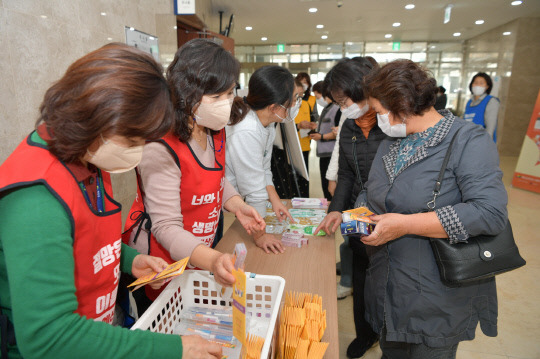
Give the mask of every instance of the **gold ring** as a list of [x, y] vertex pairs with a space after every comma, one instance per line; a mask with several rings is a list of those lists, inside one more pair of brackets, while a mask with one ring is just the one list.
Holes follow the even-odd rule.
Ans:
[[381, 235], [375, 230], [372, 231], [377, 234], [378, 237]]

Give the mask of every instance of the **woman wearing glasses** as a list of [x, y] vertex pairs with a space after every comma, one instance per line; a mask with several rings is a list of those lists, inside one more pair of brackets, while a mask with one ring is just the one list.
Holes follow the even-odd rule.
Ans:
[[[275, 123], [292, 121], [298, 112], [303, 92], [301, 87], [295, 87], [293, 77], [287, 69], [277, 66], [265, 66], [255, 71], [249, 82], [249, 94], [244, 98], [245, 108], [243, 112], [246, 116], [239, 124], [232, 126], [227, 126], [227, 144], [226, 177], [248, 204], [256, 208], [260, 215], [264, 217], [266, 210], [266, 201], [270, 201], [278, 219], [282, 220], [288, 217], [292, 219], [287, 209], [282, 203], [274, 187], [272, 179], [271, 165], [272, 149], [275, 136]], [[255, 243], [268, 253], [275, 253], [284, 252], [281, 242], [272, 236], [261, 231], [254, 234]]]

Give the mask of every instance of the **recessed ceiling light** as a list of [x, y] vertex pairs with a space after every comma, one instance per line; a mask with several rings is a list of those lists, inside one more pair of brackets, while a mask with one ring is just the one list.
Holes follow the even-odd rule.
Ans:
[[319, 24], [315, 26], [317, 27], [316, 28], [320, 29], [324, 28], [324, 25], [320, 24]]
[[327, 35], [323, 35], [322, 34], [321, 39], [326, 39], [329, 37]]
[[45, 15], [41, 15], [41, 18], [45, 19], [48, 17]]
[[245, 30], [250, 31], [252, 30], [252, 27], [251, 26], [247, 26], [246, 25]]
[[410, 10], [410, 9], [414, 9], [415, 7], [415, 5], [413, 4], [407, 4], [405, 7], [405, 9]]
[[400, 22], [396, 22], [391, 25], [394, 27], [398, 27], [402, 24]]
[[512, 1], [511, 4], [513, 6], [521, 5], [523, 2], [522, 0], [515, 0], [517, 1]]
[[266, 37], [261, 37], [262, 42], [263, 41], [267, 41], [269, 39]]
[[511, 35], [511, 32], [503, 32], [503, 35], [506, 36]]
[[460, 32], [457, 32], [453, 33], [454, 38], [455, 37], [457, 37], [461, 36], [461, 33]]
[[309, 10], [307, 10], [311, 13], [314, 13], [318, 11], [318, 9], [316, 8], [309, 8]]
[[177, 28], [177, 26], [172, 27], [176, 30]]
[[484, 24], [484, 20], [477, 20], [476, 19], [475, 24], [479, 25]]
[[110, 37], [107, 38], [108, 41], [112, 41], [113, 39]]
[[108, 14], [105, 12], [101, 12], [101, 16], [105, 16]]
[[391, 38], [392, 36], [392, 34], [385, 34], [385, 38]]

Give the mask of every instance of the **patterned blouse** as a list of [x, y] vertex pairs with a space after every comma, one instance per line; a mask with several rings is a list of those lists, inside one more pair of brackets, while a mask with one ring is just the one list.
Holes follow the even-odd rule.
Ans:
[[394, 170], [394, 175], [397, 175], [401, 168], [407, 164], [410, 159], [414, 156], [417, 151], [417, 149], [421, 147], [430, 140], [433, 135], [445, 118], [444, 117], [434, 126], [429, 128], [422, 132], [416, 133], [411, 134], [401, 140], [399, 146], [399, 151], [395, 165]]

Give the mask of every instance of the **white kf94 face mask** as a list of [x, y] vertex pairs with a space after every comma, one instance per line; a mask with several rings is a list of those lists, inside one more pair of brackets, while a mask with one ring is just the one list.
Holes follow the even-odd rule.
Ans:
[[369, 109], [369, 104], [364, 105], [361, 109], [357, 103], [353, 103], [352, 105], [348, 107], [344, 110], [342, 110], [342, 115], [349, 119], [356, 119], [362, 117]]
[[391, 137], [406, 137], [406, 125], [405, 123], [394, 125], [390, 125], [389, 117], [390, 111], [385, 114], [377, 114], [378, 125], [385, 134]]

